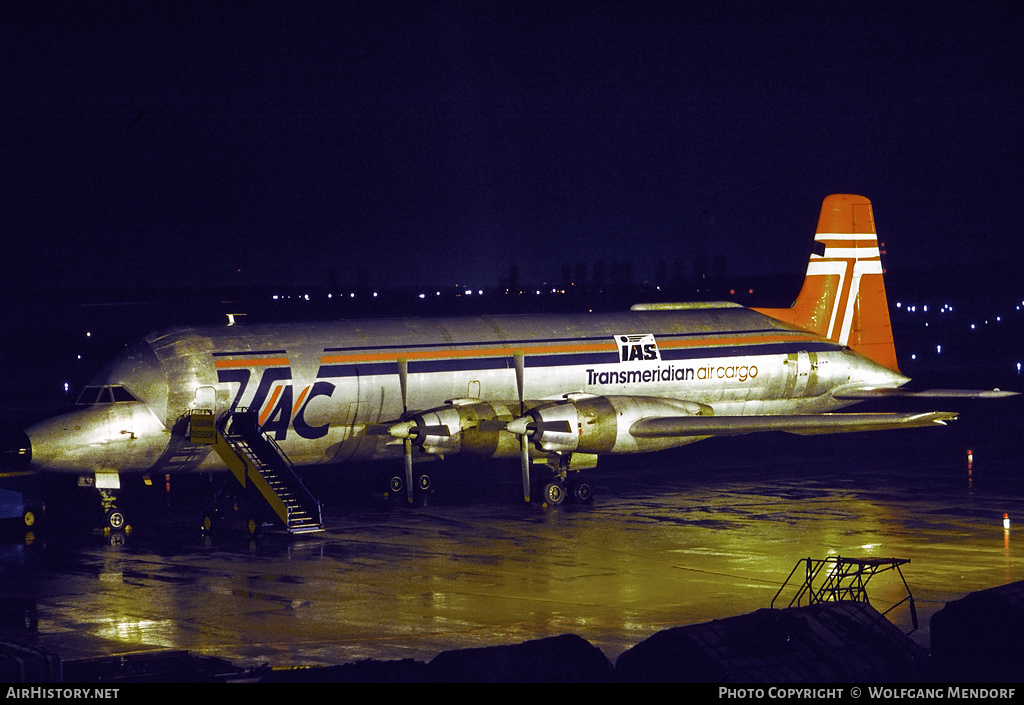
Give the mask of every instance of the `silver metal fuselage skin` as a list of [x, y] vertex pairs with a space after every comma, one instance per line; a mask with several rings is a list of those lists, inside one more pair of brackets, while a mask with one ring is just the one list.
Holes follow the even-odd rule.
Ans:
[[[263, 429], [273, 435], [293, 463], [325, 465], [352, 460], [401, 459], [404, 442], [393, 433], [394, 424], [409, 419], [428, 426], [448, 425], [451, 435], [419, 439], [415, 459], [457, 452], [495, 458], [514, 458], [520, 454], [519, 437], [505, 427], [521, 415], [515, 358], [522, 355], [524, 408], [563, 414], [560, 404], [590, 400], [571, 410], [579, 436], [532, 447], [531, 453], [570, 451], [599, 454], [652, 451], [691, 442], [701, 437], [639, 439], [629, 434], [629, 423], [646, 416], [709, 414], [723, 416], [829, 413], [851, 403], [833, 398], [835, 390], [900, 386], [909, 380], [845, 347], [739, 306], [669, 311], [632, 311], [615, 314], [547, 315], [417, 319], [359, 320], [319, 323], [177, 329], [152, 335], [116, 359], [93, 383], [98, 386], [124, 387], [135, 401], [105, 401], [82, 406], [29, 428], [34, 470], [76, 473], [206, 471], [223, 469], [217, 455], [188, 441], [187, 420], [190, 409], [211, 409], [218, 415], [235, 408], [257, 409]], [[406, 369], [404, 400], [400, 372]]]

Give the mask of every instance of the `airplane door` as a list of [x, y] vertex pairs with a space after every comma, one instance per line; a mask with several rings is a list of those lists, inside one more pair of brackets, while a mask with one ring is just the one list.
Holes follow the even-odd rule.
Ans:
[[194, 409], [204, 409], [212, 411], [216, 417], [218, 410], [216, 389], [211, 386], [203, 386], [196, 389], [194, 393]]

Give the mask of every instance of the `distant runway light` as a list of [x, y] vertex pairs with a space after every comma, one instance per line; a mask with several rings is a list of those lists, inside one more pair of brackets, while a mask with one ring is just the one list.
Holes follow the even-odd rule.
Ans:
[[1009, 530], [1010, 526], [1010, 521], [1008, 517], [1008, 513], [1004, 513], [1003, 520], [1003, 526], [1004, 530]]

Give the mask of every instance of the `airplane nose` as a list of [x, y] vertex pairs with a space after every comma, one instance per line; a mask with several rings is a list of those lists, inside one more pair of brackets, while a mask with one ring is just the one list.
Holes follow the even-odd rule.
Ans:
[[8, 471], [14, 471], [26, 469], [31, 461], [31, 443], [27, 434], [23, 432], [5, 432], [0, 439], [0, 469]]

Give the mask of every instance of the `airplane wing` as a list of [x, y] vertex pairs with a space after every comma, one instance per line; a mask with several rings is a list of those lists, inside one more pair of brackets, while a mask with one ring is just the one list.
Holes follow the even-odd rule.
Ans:
[[650, 417], [638, 420], [630, 427], [630, 432], [634, 437], [643, 438], [732, 435], [771, 431], [782, 431], [796, 434], [809, 435], [919, 427], [943, 424], [957, 417], [957, 412], [934, 412], [917, 413], [840, 413], [809, 415], [743, 416], [690, 416]]
[[946, 389], [937, 389], [918, 391], [912, 391], [899, 388], [880, 388], [882, 389], [840, 390], [832, 393], [833, 397], [839, 399], [864, 400], [887, 398], [946, 398], [969, 399], [986, 399], [1001, 398], [1018, 395], [1018, 392], [1004, 391], [997, 388], [992, 390]]

